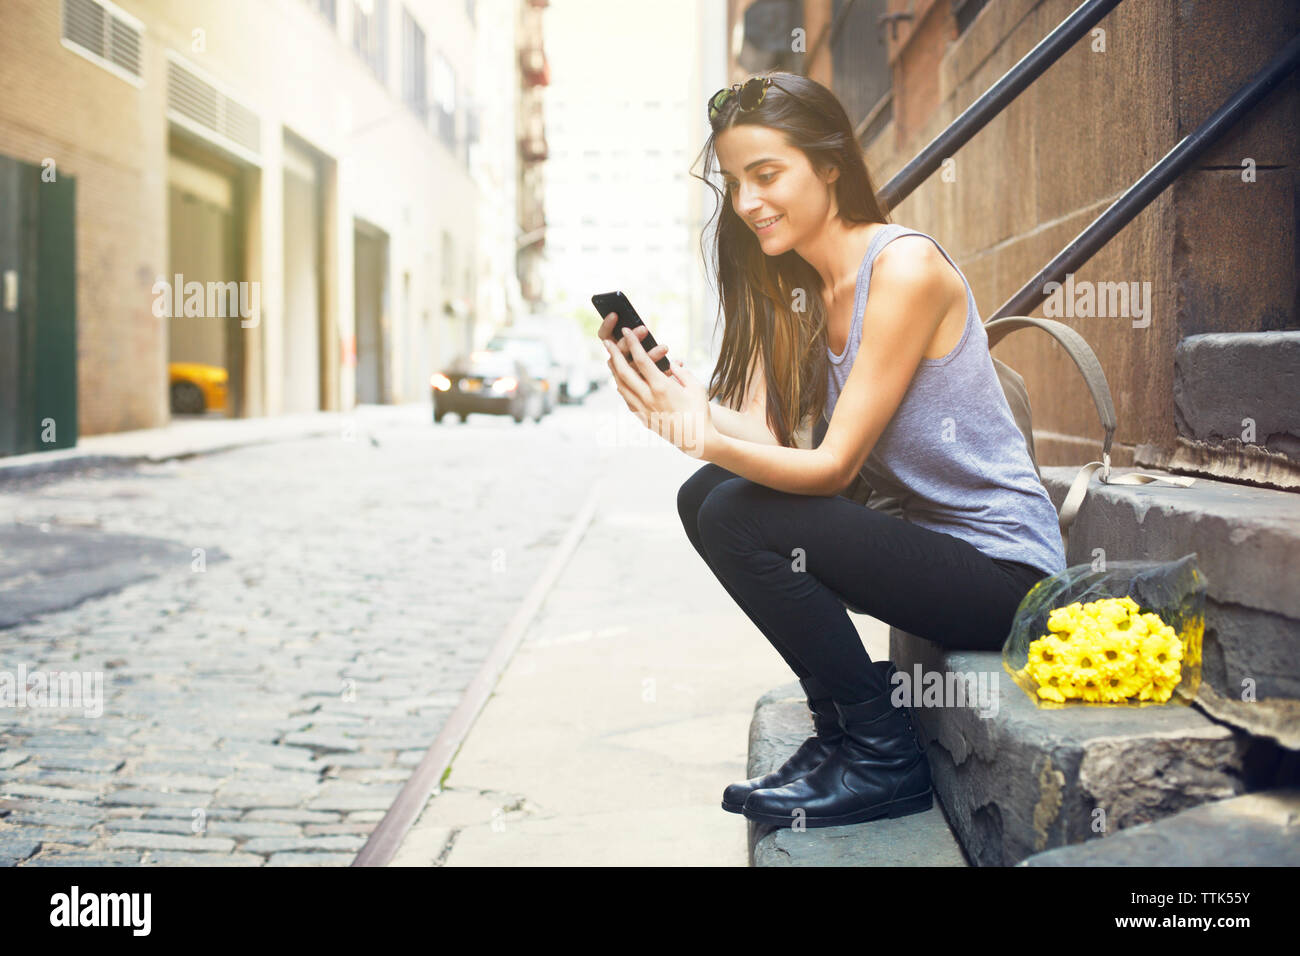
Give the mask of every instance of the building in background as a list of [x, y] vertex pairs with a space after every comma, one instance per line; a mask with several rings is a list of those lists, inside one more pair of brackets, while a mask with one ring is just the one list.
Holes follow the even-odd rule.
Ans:
[[[77, 361], [74, 387], [82, 435], [159, 426], [169, 421], [169, 367], [174, 363], [208, 364], [228, 372], [228, 415], [249, 416], [350, 408], [356, 403], [427, 400], [429, 374], [444, 357], [474, 344], [482, 253], [477, 231], [483, 186], [470, 167], [483, 106], [474, 93], [477, 74], [514, 74], [511, 41], [479, 48], [480, 16], [475, 0], [186, 0], [11, 0], [0, 11], [0, 153], [22, 168], [40, 167], [75, 185]], [[497, 262], [491, 285], [510, 288]], [[499, 14], [517, 0], [489, 4]]]
[[516, 129], [518, 145], [517, 209], [519, 225], [517, 243], [517, 266], [522, 296], [530, 313], [539, 311], [543, 301], [543, 283], [540, 269], [547, 236], [544, 169], [548, 154], [544, 93], [550, 82], [550, 67], [543, 40], [543, 12], [549, 5], [547, 0], [523, 0], [518, 9], [518, 121]]
[[[522, 232], [519, 213], [518, 190], [521, 164], [517, 132], [519, 99], [522, 85], [518, 32], [519, 11], [525, 0], [479, 0], [477, 7], [479, 20], [496, 25], [491, 29], [479, 29], [476, 34], [475, 62], [481, 65], [475, 79], [476, 96], [484, 108], [475, 111], [479, 124], [471, 151], [470, 167], [479, 191], [477, 270], [473, 348], [483, 348], [497, 329], [529, 311], [523, 299], [517, 265], [518, 240]], [[440, 357], [444, 362], [452, 356], [446, 351]]]
[[552, 313], [575, 316], [593, 328], [599, 321], [590, 301], [592, 293], [623, 289], [658, 339], [676, 356], [700, 360], [706, 351], [716, 297], [707, 294], [699, 238], [713, 207], [708, 188], [689, 174], [708, 130], [704, 101], [717, 87], [723, 63], [721, 45], [725, 10], [722, 5], [680, 0], [644, 5], [602, 3], [597, 0], [553, 0], [548, 21], [548, 44], [555, 63], [548, 94], [548, 133], [551, 146], [547, 177], [546, 301]]

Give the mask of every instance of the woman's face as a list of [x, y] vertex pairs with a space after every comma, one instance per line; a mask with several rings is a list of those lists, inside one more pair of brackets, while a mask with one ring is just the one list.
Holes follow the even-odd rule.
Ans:
[[715, 140], [715, 151], [733, 210], [756, 235], [765, 255], [776, 256], [798, 246], [821, 230], [832, 216], [832, 196], [827, 184], [838, 178], [838, 170], [832, 170], [827, 181], [819, 177], [803, 152], [787, 143], [783, 134], [773, 128], [757, 125], [738, 125], [723, 131]]

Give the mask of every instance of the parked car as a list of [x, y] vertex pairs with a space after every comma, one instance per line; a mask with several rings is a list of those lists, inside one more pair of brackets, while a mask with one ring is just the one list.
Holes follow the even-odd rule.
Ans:
[[503, 350], [476, 350], [455, 359], [445, 371], [434, 374], [430, 379], [434, 422], [441, 422], [447, 412], [456, 413], [463, 423], [470, 413], [509, 415], [519, 424], [528, 416], [540, 423], [544, 413], [543, 393], [536, 379], [525, 364], [515, 356]]
[[510, 331], [496, 334], [486, 345], [489, 350], [506, 351], [523, 362], [531, 374], [540, 384], [544, 402], [544, 414], [549, 414], [555, 406], [561, 369], [557, 367], [548, 344], [544, 338]]
[[570, 316], [543, 316], [524, 318], [511, 327], [512, 334], [542, 338], [547, 342], [557, 369], [557, 401], [562, 404], [580, 404], [594, 387], [588, 340], [592, 337], [584, 333], [576, 320]]
[[222, 410], [226, 409], [228, 374], [226, 368], [200, 363], [169, 363], [170, 397], [171, 412], [175, 414], [201, 414], [210, 410]]

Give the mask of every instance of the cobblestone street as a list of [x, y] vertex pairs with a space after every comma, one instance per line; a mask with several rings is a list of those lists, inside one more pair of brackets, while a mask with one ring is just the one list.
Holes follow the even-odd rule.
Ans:
[[580, 508], [606, 448], [592, 423], [623, 403], [604, 389], [583, 406], [560, 406], [540, 424], [485, 416], [433, 425], [427, 404], [383, 409], [349, 435], [259, 445], [148, 466], [33, 477], [0, 485], [0, 528], [38, 535], [73, 529], [92, 536], [144, 535], [170, 544], [155, 576], [0, 630], [0, 670], [103, 672], [102, 714], [28, 707], [0, 708], [0, 864], [347, 865], [421, 758]]

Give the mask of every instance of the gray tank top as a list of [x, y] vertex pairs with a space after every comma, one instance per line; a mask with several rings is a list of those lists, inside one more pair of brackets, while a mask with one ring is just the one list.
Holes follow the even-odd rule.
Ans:
[[861, 474], [880, 494], [898, 497], [906, 520], [965, 540], [990, 557], [1019, 561], [1053, 574], [1066, 566], [1057, 512], [1033, 465], [994, 368], [986, 334], [968, 281], [945, 250], [929, 235], [895, 224], [885, 224], [875, 235], [865, 255], [857, 279], [852, 324], [844, 352], [838, 356], [828, 348], [828, 390], [826, 413], [828, 422], [860, 347], [863, 312], [868, 295], [873, 261], [888, 242], [903, 235], [922, 235], [934, 242], [965, 283], [968, 304], [964, 332], [954, 349], [939, 359], [923, 358], [900, 404], [865, 463]]

